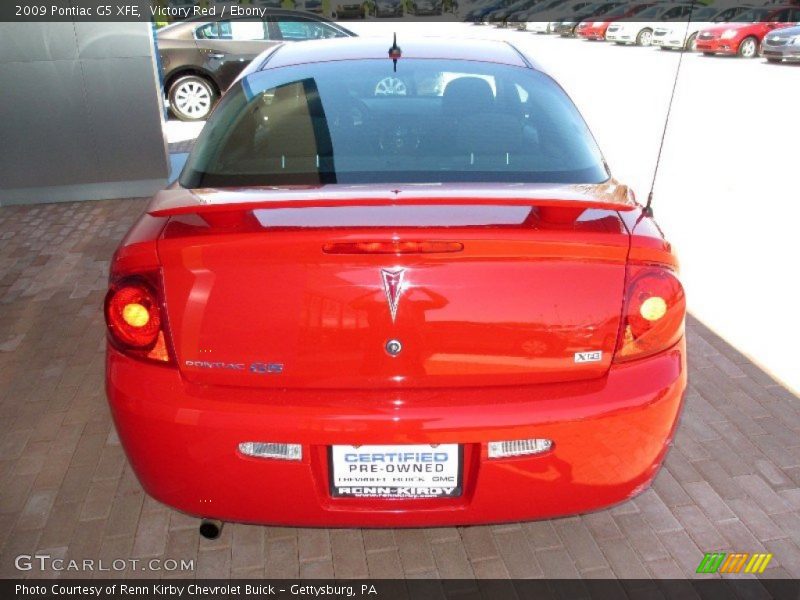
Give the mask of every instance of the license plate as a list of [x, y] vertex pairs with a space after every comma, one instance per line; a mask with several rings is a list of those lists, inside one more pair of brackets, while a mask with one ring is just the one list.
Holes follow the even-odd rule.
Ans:
[[331, 493], [335, 497], [419, 498], [457, 497], [461, 495], [461, 447], [457, 444], [434, 445], [390, 445], [332, 446], [330, 452]]

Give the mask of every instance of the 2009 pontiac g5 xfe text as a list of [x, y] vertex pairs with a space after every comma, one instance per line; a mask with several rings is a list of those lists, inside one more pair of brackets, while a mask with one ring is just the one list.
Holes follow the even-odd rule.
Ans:
[[627, 187], [614, 180], [576, 108], [554, 80], [513, 46], [504, 43], [446, 40], [350, 39], [279, 46], [259, 56], [222, 100], [202, 132], [177, 183], [157, 194], [115, 252], [105, 310], [108, 328], [107, 394], [121, 442], [143, 486], [158, 501], [200, 517], [253, 523], [334, 526], [411, 526], [483, 523], [542, 518], [593, 510], [623, 501], [645, 489], [658, 470], [674, 432], [686, 384], [684, 328], [685, 300], [670, 245]]

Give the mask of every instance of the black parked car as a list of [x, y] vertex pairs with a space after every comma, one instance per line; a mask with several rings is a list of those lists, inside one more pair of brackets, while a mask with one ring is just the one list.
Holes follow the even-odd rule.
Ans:
[[266, 21], [258, 21], [241, 19], [215, 22], [191, 20], [170, 25], [157, 32], [157, 43], [163, 74], [165, 91], [173, 114], [183, 121], [203, 120], [208, 116], [221, 95], [253, 58], [270, 47], [282, 42], [341, 37], [352, 37], [354, 33], [328, 20], [313, 14], [279, 9], [269, 11]]

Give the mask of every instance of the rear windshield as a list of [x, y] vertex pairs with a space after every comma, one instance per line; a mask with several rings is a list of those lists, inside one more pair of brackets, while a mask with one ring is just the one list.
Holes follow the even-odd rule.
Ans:
[[490, 182], [600, 183], [608, 178], [602, 158], [582, 118], [564, 92], [547, 76], [532, 69], [477, 62], [401, 58], [395, 73], [392, 60], [335, 61], [263, 71], [243, 79], [229, 91], [204, 128], [179, 179], [184, 188], [213, 187], [379, 183]]

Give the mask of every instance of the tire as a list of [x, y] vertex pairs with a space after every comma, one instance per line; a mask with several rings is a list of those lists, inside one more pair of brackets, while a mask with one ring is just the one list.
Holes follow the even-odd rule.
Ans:
[[693, 33], [685, 43], [684, 49], [689, 52], [697, 52], [697, 33]]
[[652, 35], [653, 31], [649, 28], [645, 28], [639, 32], [636, 38], [636, 46], [652, 46]]
[[208, 80], [202, 77], [194, 75], [186, 75], [178, 78], [171, 84], [168, 95], [171, 111], [180, 121], [198, 121], [206, 119], [211, 112], [218, 98], [218, 94], [213, 84]]
[[750, 36], [742, 40], [737, 51], [738, 56], [744, 58], [753, 58], [757, 56], [758, 52], [758, 40], [754, 37]]

